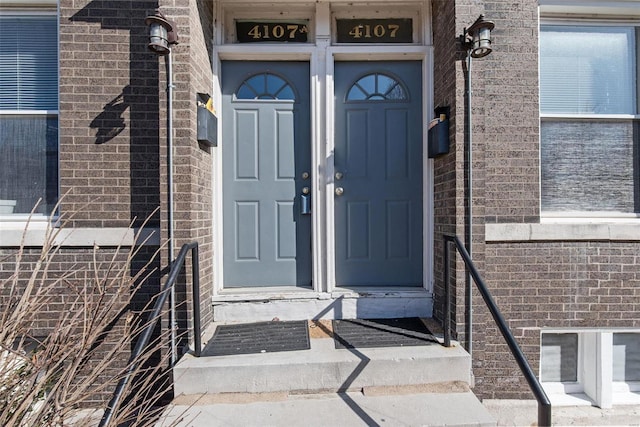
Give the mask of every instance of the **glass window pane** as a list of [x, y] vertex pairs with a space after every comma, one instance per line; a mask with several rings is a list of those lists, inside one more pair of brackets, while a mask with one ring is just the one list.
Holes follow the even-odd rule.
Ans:
[[639, 211], [639, 192], [637, 176], [638, 172], [638, 124], [631, 121], [611, 121], [551, 120], [547, 119], [541, 122], [541, 181], [542, 211], [606, 211], [631, 213]]
[[347, 100], [366, 100], [367, 96], [358, 86], [354, 85], [349, 91], [347, 96]]
[[379, 93], [385, 94], [390, 91], [391, 88], [396, 84], [395, 80], [387, 76], [383, 75], [378, 75], [378, 89]]
[[542, 335], [541, 362], [541, 380], [544, 382], [577, 382], [578, 339], [578, 334], [574, 333], [559, 334], [546, 333]]
[[58, 110], [58, 66], [57, 43], [57, 16], [0, 16], [0, 110]]
[[57, 200], [58, 192], [58, 122], [56, 117], [38, 116], [0, 116], [0, 158], [3, 162], [0, 171], [0, 199], [16, 201], [13, 213], [29, 213], [40, 198], [41, 200], [36, 213], [50, 214]]
[[254, 99], [256, 96], [255, 92], [247, 85], [243, 84], [238, 91], [236, 95], [237, 99]]
[[636, 114], [635, 98], [635, 29], [631, 27], [561, 26], [542, 26], [540, 36], [540, 106], [542, 113], [601, 114]]
[[406, 100], [407, 98], [404, 90], [400, 84], [396, 84], [390, 91], [385, 94], [387, 99], [392, 100]]
[[269, 100], [275, 99], [282, 100], [295, 100], [294, 92], [291, 86], [282, 78], [272, 74], [267, 73], [263, 73], [258, 75], [253, 76], [248, 79], [241, 85], [236, 94], [236, 98], [246, 100], [250, 99]]
[[287, 85], [287, 86], [283, 87], [281, 91], [276, 94], [277, 99], [286, 100], [294, 100], [295, 98], [293, 91], [291, 87]]
[[626, 382], [631, 381], [640, 381], [640, 333], [613, 333], [613, 380]]
[[266, 90], [266, 80], [265, 76], [266, 75], [260, 74], [247, 79], [246, 84], [250, 85], [257, 93], [264, 93]]
[[376, 82], [375, 75], [372, 74], [364, 77], [358, 80], [357, 84], [362, 88], [363, 92], [370, 94], [376, 93]]
[[278, 93], [281, 88], [286, 85], [286, 82], [278, 76], [267, 74], [267, 78], [266, 76], [267, 82], [266, 81], [267, 89], [267, 93], [274, 94]]
[[399, 82], [391, 77], [381, 74], [371, 74], [361, 78], [350, 88], [346, 99], [350, 101], [359, 100], [371, 100], [375, 101], [392, 100], [406, 100], [406, 96], [405, 91]]

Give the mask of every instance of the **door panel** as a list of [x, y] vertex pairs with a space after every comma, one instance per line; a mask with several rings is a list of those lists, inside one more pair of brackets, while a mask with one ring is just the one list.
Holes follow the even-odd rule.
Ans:
[[309, 188], [311, 180], [303, 177], [303, 172], [310, 172], [309, 63], [287, 62], [250, 62], [228, 61], [222, 63], [222, 78], [223, 140], [221, 144], [223, 176], [223, 241], [224, 287], [283, 286], [311, 286], [311, 215], [301, 215], [300, 196], [305, 186]]
[[337, 286], [422, 286], [423, 239], [422, 222], [422, 107], [421, 62], [337, 62], [335, 66], [336, 132], [334, 158], [336, 175], [334, 185], [343, 191], [341, 195], [337, 192], [335, 198], [336, 281]]

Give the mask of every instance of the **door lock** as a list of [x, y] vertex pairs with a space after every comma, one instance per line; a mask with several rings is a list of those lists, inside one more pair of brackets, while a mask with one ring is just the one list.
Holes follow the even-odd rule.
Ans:
[[305, 180], [309, 178], [310, 176], [309, 172], [303, 172], [301, 176], [303, 180]]
[[335, 195], [338, 196], [342, 196], [344, 194], [344, 190], [343, 187], [336, 187], [335, 190]]
[[335, 175], [334, 174], [336, 180], [341, 180], [343, 177], [343, 173], [339, 172], [336, 172]]
[[301, 214], [304, 215], [310, 215], [311, 213], [311, 198], [310, 191], [309, 187], [305, 187], [302, 189], [302, 193], [300, 196], [300, 204]]

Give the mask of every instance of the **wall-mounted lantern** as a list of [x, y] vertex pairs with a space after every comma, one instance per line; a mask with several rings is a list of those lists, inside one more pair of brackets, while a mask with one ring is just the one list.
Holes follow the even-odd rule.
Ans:
[[482, 14], [470, 27], [465, 29], [464, 33], [461, 37], [461, 41], [466, 48], [470, 50], [470, 55], [474, 58], [481, 58], [488, 55], [492, 52], [491, 43], [491, 31], [494, 29], [495, 25], [492, 21], [484, 21], [484, 15]]
[[[491, 43], [491, 32], [496, 25], [491, 21], [485, 21], [483, 13], [476, 21], [459, 36], [459, 40], [466, 52], [467, 65], [466, 72], [466, 124], [467, 172], [467, 240], [466, 247], [468, 254], [472, 256], [473, 242], [473, 147], [472, 106], [472, 81], [471, 76], [472, 58], [484, 58], [492, 52]], [[473, 354], [473, 332], [471, 315], [473, 306], [471, 297], [473, 285], [473, 280], [468, 270], [466, 288], [468, 314], [465, 323], [466, 348], [469, 354]]]
[[170, 53], [170, 45], [177, 44], [178, 36], [173, 23], [165, 18], [165, 17], [157, 8], [153, 15], [146, 16], [145, 23], [149, 28], [149, 42], [148, 46], [150, 50], [158, 55], [166, 55]]

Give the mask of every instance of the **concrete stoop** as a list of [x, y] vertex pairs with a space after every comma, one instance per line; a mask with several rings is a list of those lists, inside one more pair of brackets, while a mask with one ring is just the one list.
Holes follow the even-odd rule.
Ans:
[[189, 354], [182, 358], [174, 368], [174, 387], [176, 399], [170, 407], [163, 425], [179, 420], [181, 426], [254, 425], [291, 426], [295, 425], [314, 426], [401, 425], [405, 426], [434, 425], [484, 426], [496, 424], [494, 419], [470, 390], [471, 378], [471, 359], [467, 352], [458, 345], [448, 348], [435, 344], [430, 345], [378, 348], [336, 349], [332, 338], [312, 336], [309, 350], [196, 358]]
[[366, 426], [497, 426], [494, 419], [470, 391], [439, 393], [419, 393], [401, 394], [391, 391], [387, 394], [368, 395], [365, 388], [365, 392], [356, 392], [304, 395], [288, 395], [267, 399], [263, 396], [244, 397], [233, 403], [212, 399], [208, 395], [194, 396], [184, 396], [177, 399], [164, 415], [158, 425], [163, 427], [173, 425], [182, 427], [243, 426], [285, 426], [289, 427]]

